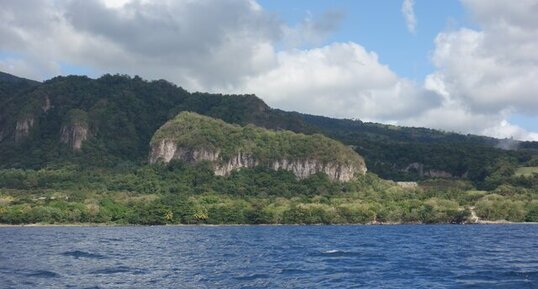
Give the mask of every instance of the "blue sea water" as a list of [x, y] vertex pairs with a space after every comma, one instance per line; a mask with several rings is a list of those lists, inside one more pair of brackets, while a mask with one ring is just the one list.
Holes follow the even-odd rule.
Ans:
[[10, 227], [0, 228], [0, 288], [538, 288], [538, 225], [397, 225], [393, 226], [298, 226], [134, 227]]

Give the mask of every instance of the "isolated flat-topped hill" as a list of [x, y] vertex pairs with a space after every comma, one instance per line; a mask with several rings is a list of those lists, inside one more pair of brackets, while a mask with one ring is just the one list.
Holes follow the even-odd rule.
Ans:
[[151, 163], [162, 162], [169, 162], [175, 159], [191, 162], [209, 161], [213, 163], [215, 175], [228, 175], [231, 171], [241, 168], [250, 168], [262, 166], [277, 170], [281, 169], [291, 171], [299, 178], [305, 178], [313, 174], [321, 172], [327, 174], [331, 180], [350, 181], [354, 176], [366, 173], [366, 168], [363, 158], [347, 146], [319, 134], [306, 135], [289, 131], [276, 131], [265, 129], [251, 125], [243, 126], [229, 124], [221, 120], [216, 119], [190, 112], [183, 112], [160, 127], [151, 140], [151, 151], [149, 159]]

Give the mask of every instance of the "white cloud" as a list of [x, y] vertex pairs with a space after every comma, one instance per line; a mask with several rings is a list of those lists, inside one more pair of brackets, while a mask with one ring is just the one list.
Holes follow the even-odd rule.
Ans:
[[120, 8], [124, 6], [126, 4], [130, 2], [130, 0], [103, 0], [104, 5], [110, 8]]
[[315, 16], [310, 13], [298, 24], [292, 27], [285, 25], [282, 26], [285, 44], [289, 47], [298, 47], [305, 44], [308, 45], [320, 45], [330, 34], [336, 30], [345, 15], [340, 11], [334, 10], [330, 10], [319, 16]]
[[[23, 76], [30, 79], [40, 79], [44, 75], [55, 75], [60, 73], [60, 68], [58, 64], [53, 61], [48, 61], [41, 59], [27, 59], [19, 57], [12, 57], [8, 58], [0, 59], [0, 71], [8, 73], [14, 75], [19, 76]], [[40, 63], [37, 66], [36, 63]]]
[[438, 92], [444, 99], [441, 106], [425, 113], [418, 118], [403, 120], [404, 123], [420, 123], [424, 125], [451, 130], [484, 134], [497, 137], [510, 137], [537, 140], [536, 132], [530, 132], [507, 121], [509, 115], [515, 113], [531, 115], [538, 115], [538, 55], [538, 19], [534, 16], [538, 14], [538, 1], [520, 1], [516, 4], [498, 0], [464, 0], [463, 3], [480, 26], [480, 30], [465, 28], [439, 33], [435, 40], [435, 49], [432, 55], [432, 60], [437, 70], [426, 78], [425, 86]]
[[401, 7], [401, 11], [404, 17], [408, 31], [412, 33], [415, 33], [417, 23], [414, 11], [414, 0], [404, 0]]
[[[188, 89], [218, 92], [256, 93], [274, 107], [339, 117], [348, 117], [388, 121], [412, 115], [439, 102], [438, 96], [417, 86], [414, 82], [400, 77], [378, 61], [376, 54], [355, 43], [334, 43], [323, 47], [300, 50], [293, 48], [322, 42], [338, 25], [342, 17], [341, 12], [329, 11], [318, 16], [309, 16], [293, 27], [287, 26], [265, 11], [254, 1], [247, 0], [147, 1], [67, 1], [5, 2], [1, 11], [10, 17], [0, 18], [0, 37], [7, 40], [0, 43], [0, 49], [21, 51], [31, 57], [58, 63], [64, 62], [90, 67], [96, 71], [105, 72], [136, 74], [149, 78], [166, 78]], [[41, 70], [38, 62], [34, 62], [41, 79], [50, 77], [55, 70]], [[280, 51], [275, 49], [281, 42], [292, 46]], [[29, 16], [27, 4], [36, 6]], [[38, 74], [25, 72], [22, 76], [34, 76]]]
[[[323, 115], [437, 128], [453, 131], [535, 140], [537, 135], [507, 122], [512, 113], [538, 115], [538, 17], [537, 1], [521, 0], [516, 4], [498, 0], [462, 0], [479, 25], [480, 30], [464, 28], [438, 33], [431, 58], [436, 68], [421, 84], [399, 76], [379, 60], [377, 54], [356, 43], [333, 43], [317, 48], [339, 25], [342, 15], [336, 11], [308, 17], [294, 26], [284, 24], [253, 0], [202, 0], [190, 1], [104, 0], [84, 1], [38, 0], [16, 1], [0, 0], [0, 51], [17, 52], [17, 57], [0, 59], [0, 70], [35, 79], [46, 79], [58, 74], [62, 63], [88, 67], [97, 72], [137, 74], [149, 79], [164, 78], [188, 89], [215, 92], [256, 93], [274, 107]], [[412, 0], [402, 3], [402, 12], [411, 33], [417, 29]]]
[[[442, 33], [438, 35], [435, 41], [436, 49], [433, 55], [433, 62], [439, 69], [439, 74], [451, 95], [458, 98], [467, 103], [476, 111], [496, 111], [512, 106], [519, 111], [524, 111], [528, 113], [538, 113], [538, 98], [535, 93], [538, 89], [538, 67], [537, 62], [529, 58], [521, 61], [522, 54], [512, 55], [513, 50], [509, 49], [503, 50], [504, 43], [496, 41], [490, 43], [491, 32], [487, 30], [483, 31], [478, 31], [467, 29], [461, 29], [457, 31]], [[513, 38], [507, 45], [513, 45]]]
[[511, 124], [506, 120], [503, 119], [498, 123], [494, 126], [487, 128], [482, 131], [483, 134], [499, 138], [505, 138], [524, 139], [538, 141], [538, 133], [530, 132], [515, 125]]
[[274, 68], [257, 75], [246, 77], [244, 81], [244, 86], [236, 88], [240, 91], [251, 91], [262, 97], [271, 105], [286, 109], [310, 113], [339, 117], [388, 120], [411, 116], [425, 109], [438, 105], [440, 100], [438, 95], [430, 91], [417, 87], [412, 81], [399, 77], [386, 66], [380, 63], [376, 54], [355, 43], [335, 43], [324, 47], [307, 50], [296, 50], [280, 52], [277, 56], [277, 63]]
[[[272, 44], [282, 37], [281, 23], [248, 0], [217, 1], [213, 0], [185, 1], [129, 1], [110, 8], [100, 1], [29, 1], [3, 1], [0, 7], [0, 50], [15, 51], [33, 59], [45, 59], [58, 63], [67, 62], [72, 64], [91, 67], [97, 71], [136, 74], [151, 78], [167, 78], [191, 89], [207, 90], [235, 85], [240, 77], [256, 73], [272, 65], [274, 53]], [[49, 78], [51, 74], [43, 74], [40, 79]]]

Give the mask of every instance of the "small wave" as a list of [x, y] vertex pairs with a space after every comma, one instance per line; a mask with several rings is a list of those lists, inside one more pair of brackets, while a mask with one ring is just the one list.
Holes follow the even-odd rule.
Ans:
[[32, 277], [47, 278], [57, 278], [61, 276], [57, 273], [51, 271], [43, 270], [38, 270], [36, 271], [32, 271], [26, 274], [24, 274], [28, 277]]
[[286, 269], [282, 269], [280, 273], [286, 275], [304, 274], [308, 274], [309, 272], [309, 271], [298, 269], [288, 268], [284, 268]]
[[267, 274], [263, 274], [255, 273], [256, 274], [246, 275], [234, 277], [234, 279], [239, 280], [249, 280], [262, 279], [266, 279], [271, 277]]
[[337, 250], [324, 250], [326, 251], [321, 251], [316, 253], [310, 254], [311, 256], [326, 257], [346, 257], [361, 256], [362, 254], [358, 252], [347, 251]]
[[126, 273], [130, 273], [134, 275], [140, 275], [145, 273], [143, 270], [135, 269], [125, 266], [120, 266], [116, 267], [110, 267], [96, 270], [89, 272], [92, 274], [111, 274]]
[[81, 251], [79, 250], [74, 250], [76, 251], [71, 251], [63, 252], [62, 255], [65, 256], [73, 257], [77, 259], [81, 258], [100, 259], [105, 259], [106, 257], [102, 255], [98, 254]]
[[118, 267], [113, 267], [95, 270], [90, 273], [92, 274], [110, 274], [123, 273], [130, 272], [130, 268], [122, 266]]

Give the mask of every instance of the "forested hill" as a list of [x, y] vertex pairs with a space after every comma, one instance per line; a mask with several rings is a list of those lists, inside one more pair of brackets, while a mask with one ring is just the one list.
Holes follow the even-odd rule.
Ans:
[[521, 143], [519, 150], [502, 150], [495, 147], [501, 140], [484, 137], [456, 134], [421, 128], [408, 128], [363, 122], [355, 120], [343, 120], [283, 111], [269, 107], [254, 95], [228, 95], [201, 93], [191, 93], [165, 80], [147, 81], [140, 78], [121, 75], [105, 75], [97, 79], [78, 76], [57, 77], [41, 83], [28, 80], [2, 73], [0, 77], [0, 168], [36, 168], [67, 163], [96, 167], [132, 166], [146, 161], [151, 137], [159, 127], [182, 111], [190, 111], [242, 125], [251, 124], [277, 130], [284, 129], [307, 134], [321, 133], [352, 146], [358, 153], [365, 157], [367, 168], [382, 177], [401, 180], [427, 178], [433, 176], [466, 177], [478, 184], [502, 169], [513, 170], [519, 166], [530, 165], [538, 161], [536, 155], [536, 143]]
[[[37, 85], [26, 83], [24, 88], [17, 88], [0, 95], [2, 104], [0, 108], [0, 167], [35, 168], [66, 161], [95, 166], [113, 166], [126, 162], [136, 163], [146, 160], [151, 136], [162, 124], [182, 111], [188, 110], [214, 117], [233, 123], [255, 123], [259, 125], [279, 129], [288, 129], [296, 131], [311, 131], [300, 118], [269, 108], [264, 102], [252, 95], [218, 95], [202, 93], [190, 93], [164, 80], [148, 82], [140, 78], [115, 75], [106, 75], [96, 80], [79, 76], [57, 77]], [[77, 142], [77, 138], [84, 143], [79, 149], [72, 146]]]

